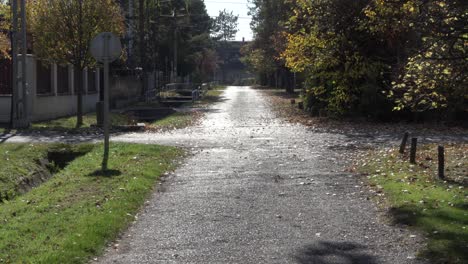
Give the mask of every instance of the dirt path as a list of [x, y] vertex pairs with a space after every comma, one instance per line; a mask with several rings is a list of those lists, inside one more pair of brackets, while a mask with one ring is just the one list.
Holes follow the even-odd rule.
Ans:
[[353, 144], [353, 139], [345, 135], [312, 132], [303, 126], [284, 123], [274, 115], [264, 96], [259, 92], [246, 87], [229, 87], [224, 94], [226, 100], [213, 106], [200, 126], [162, 134], [130, 134], [118, 136], [113, 140], [176, 145], [189, 148], [193, 153], [174, 174], [169, 175], [147, 203], [133, 226], [123, 234], [117, 246], [110, 247], [104, 256], [97, 258], [100, 263], [368, 263], [421, 263], [415, 259], [417, 247], [421, 242], [419, 235], [386, 224], [381, 218], [375, 205], [367, 199], [366, 191], [360, 186], [359, 179], [342, 171], [347, 151], [341, 150]]

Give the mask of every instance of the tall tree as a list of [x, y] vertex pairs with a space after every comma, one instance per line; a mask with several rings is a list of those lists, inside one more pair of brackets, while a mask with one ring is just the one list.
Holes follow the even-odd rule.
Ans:
[[403, 60], [399, 60], [398, 67], [394, 69], [398, 77], [392, 79], [391, 88], [388, 96], [396, 102], [395, 110], [408, 109], [415, 112], [435, 111], [450, 115], [457, 113], [467, 114], [468, 110], [468, 52], [468, 27], [466, 22], [468, 18], [468, 2], [461, 0], [438, 0], [429, 1], [401, 0], [399, 1], [372, 1], [367, 10], [367, 16], [372, 32], [383, 38], [388, 39], [392, 17], [398, 16], [401, 30], [400, 34], [394, 34], [407, 41], [399, 44], [405, 47]]
[[124, 30], [123, 22], [124, 18], [119, 5], [113, 0], [34, 0], [30, 9], [31, 32], [33, 33], [34, 41], [34, 51], [38, 57], [51, 61], [59, 63], [68, 63], [73, 65], [78, 72], [77, 81], [77, 122], [76, 126], [79, 127], [83, 124], [83, 82], [82, 73], [85, 68], [93, 66], [95, 62], [91, 56], [89, 50], [89, 46], [92, 39], [100, 32], [112, 32], [121, 36]]
[[250, 13], [252, 17], [251, 27], [253, 31], [255, 38], [251, 44], [243, 50], [244, 56], [243, 61], [247, 63], [251, 69], [259, 75], [260, 84], [269, 86], [286, 88], [287, 92], [292, 92], [294, 88], [293, 76], [289, 69], [285, 67], [285, 63], [283, 59], [280, 55], [286, 42], [284, 33], [288, 30], [287, 22], [292, 15], [291, 4], [287, 1], [282, 0], [276, 1], [251, 0]]
[[221, 40], [226, 41], [234, 39], [238, 31], [237, 26], [238, 28], [238, 16], [233, 14], [233, 11], [229, 12], [225, 9], [220, 11], [218, 16], [213, 20], [213, 38], [216, 40]]
[[[312, 109], [313, 114], [323, 110], [340, 115], [356, 109], [356, 105], [362, 102], [361, 95], [365, 94], [366, 100], [370, 100], [374, 110], [377, 103], [376, 95], [383, 97], [378, 88], [382, 71], [384, 70], [378, 62], [373, 59], [378, 56], [389, 57], [382, 50], [377, 48], [379, 42], [361, 25], [360, 18], [362, 10], [366, 7], [368, 0], [359, 0], [353, 1], [339, 0], [315, 1], [297, 0], [293, 6], [294, 13], [289, 22], [290, 32], [287, 36], [287, 46], [282, 55], [288, 67], [297, 72], [304, 72], [307, 76], [306, 88], [307, 98], [307, 107]], [[362, 109], [368, 109], [367, 105]]]
[[10, 29], [10, 8], [7, 4], [5, 0], [0, 0], [0, 59], [6, 57], [8, 57], [8, 52], [10, 49], [10, 42], [8, 37], [8, 33]]
[[[306, 88], [308, 106], [312, 109], [322, 109], [335, 114], [358, 113], [376, 117], [380, 114], [389, 116], [392, 109], [397, 110], [407, 109], [412, 112], [426, 112], [443, 109], [447, 112], [466, 112], [468, 99], [466, 96], [468, 87], [466, 42], [467, 43], [466, 13], [467, 1], [457, 0], [359, 0], [354, 1], [340, 0], [312, 1], [298, 0], [293, 4], [294, 15], [289, 20], [289, 30], [286, 49], [281, 55], [292, 70], [305, 73], [308, 77]], [[397, 104], [392, 107], [391, 103]]]
[[[206, 80], [207, 74], [200, 74], [201, 65], [205, 65], [209, 58], [213, 58], [211, 51], [213, 50], [213, 42], [210, 38], [210, 33], [212, 26], [211, 19], [206, 10], [206, 6], [202, 0], [193, 0], [189, 1], [179, 0], [168, 1], [152, 0], [144, 0], [144, 10], [139, 10], [139, 13], [143, 12], [144, 22], [138, 29], [139, 38], [137, 40], [138, 47], [140, 55], [144, 54], [144, 60], [140, 59], [141, 63], [146, 64], [146, 71], [163, 71], [168, 75], [171, 69], [171, 63], [174, 59], [174, 53], [177, 56], [176, 61], [178, 74], [184, 76], [190, 75], [203, 76], [202, 80]], [[199, 64], [203, 59], [205, 63]], [[206, 69], [211, 67], [202, 67]]]

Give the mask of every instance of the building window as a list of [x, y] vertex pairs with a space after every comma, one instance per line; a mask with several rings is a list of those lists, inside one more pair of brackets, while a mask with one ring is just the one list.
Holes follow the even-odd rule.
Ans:
[[88, 93], [95, 93], [97, 92], [96, 77], [96, 69], [88, 69]]
[[69, 77], [69, 69], [67, 65], [58, 65], [57, 68], [57, 93], [60, 94], [68, 94], [70, 93], [70, 89], [69, 84], [70, 84]]
[[51, 70], [51, 65], [39, 60], [37, 62], [36, 74], [37, 78], [37, 94], [51, 94], [52, 92], [52, 85]]

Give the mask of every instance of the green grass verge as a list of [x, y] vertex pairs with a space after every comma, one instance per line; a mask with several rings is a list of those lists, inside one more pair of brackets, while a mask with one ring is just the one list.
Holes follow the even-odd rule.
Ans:
[[214, 85], [212, 89], [209, 90], [224, 90], [229, 86], [223, 85], [216, 85], [215, 87]]
[[0, 262], [9, 263], [86, 263], [90, 257], [100, 253], [108, 242], [115, 238], [119, 232], [134, 220], [134, 215], [150, 193], [156, 180], [163, 172], [174, 169], [174, 160], [183, 153], [176, 148], [151, 145], [112, 143], [110, 151], [110, 172], [105, 174], [99, 172], [103, 146], [97, 145], [87, 154], [76, 159], [47, 182], [25, 194], [0, 205]]
[[[90, 128], [91, 124], [96, 124], [96, 113], [88, 113], [83, 116], [83, 126], [80, 128], [76, 128], [76, 120], [77, 120], [76, 116], [65, 117], [43, 122], [37, 122], [32, 124], [31, 127], [32, 130], [50, 130], [71, 131], [71, 132], [75, 131], [79, 132], [81, 130]], [[111, 125], [127, 125], [132, 122], [128, 116], [123, 114], [111, 113]]]
[[43, 178], [48, 176], [55, 171], [66, 165], [66, 163], [77, 157], [85, 154], [91, 150], [93, 146], [88, 144], [83, 144], [69, 145], [57, 143], [55, 144], [0, 144], [0, 166], [2, 169], [0, 172], [0, 202], [4, 200], [8, 200], [17, 196], [28, 190], [23, 187], [28, 183], [42, 181], [41, 177]]
[[437, 149], [436, 145], [427, 145], [419, 147], [417, 165], [412, 165], [407, 162], [408, 158], [404, 155], [400, 155], [396, 149], [373, 151], [359, 164], [358, 170], [366, 174], [370, 185], [374, 187], [379, 197], [385, 199], [383, 203], [390, 207], [389, 213], [396, 222], [408, 225], [424, 233], [428, 239], [428, 244], [422, 255], [431, 259], [433, 263], [468, 263], [468, 193], [463, 178], [467, 176], [468, 164], [468, 145], [459, 144], [446, 146], [446, 170], [448, 181], [443, 181], [436, 179], [436, 171]]
[[206, 92], [205, 97], [220, 97], [221, 95], [224, 91], [224, 89], [217, 89], [213, 90], [210, 90]]
[[17, 195], [17, 191], [16, 188], [19, 181], [23, 178], [28, 178], [35, 172], [41, 169], [38, 160], [47, 158], [47, 146], [42, 144], [35, 145], [31, 144], [0, 144], [0, 168], [2, 168], [0, 175], [0, 194], [1, 198], [9, 197], [13, 197]]
[[212, 103], [220, 102], [222, 94], [227, 87], [228, 86], [217, 86], [212, 89], [208, 90], [201, 98], [201, 100], [197, 101], [195, 104], [196, 107], [202, 107]]
[[194, 120], [194, 114], [189, 112], [177, 112], [158, 120], [155, 121], [150, 124], [150, 127], [160, 129], [177, 129], [186, 127], [190, 125], [191, 125]]

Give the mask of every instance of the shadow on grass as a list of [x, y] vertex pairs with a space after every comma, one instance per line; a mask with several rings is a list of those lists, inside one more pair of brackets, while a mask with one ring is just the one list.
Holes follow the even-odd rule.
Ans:
[[295, 257], [296, 261], [301, 264], [325, 264], [338, 263], [369, 264], [375, 264], [379, 263], [378, 259], [362, 251], [366, 249], [366, 246], [357, 243], [351, 242], [320, 241], [317, 242], [305, 247], [298, 252]]
[[93, 129], [86, 127], [82, 127], [78, 128], [74, 127], [68, 127], [57, 125], [51, 125], [53, 126], [44, 127], [40, 127], [36, 126], [32, 127], [27, 130], [24, 131], [27, 132], [54, 132], [72, 134], [77, 134], [94, 132], [95, 129]]
[[102, 170], [97, 170], [89, 174], [88, 175], [88, 176], [93, 177], [113, 177], [122, 175], [122, 172], [119, 170], [115, 170], [109, 169], [104, 171]]
[[14, 133], [10, 133], [12, 132], [11, 129], [8, 128], [6, 129], [1, 133], [0, 134], [0, 144], [3, 143], [13, 136], [14, 136]]
[[424, 212], [420, 207], [412, 206], [411, 205], [391, 208], [389, 213], [395, 223], [412, 226], [424, 231], [429, 239], [428, 247], [422, 252], [424, 256], [429, 258], [435, 263], [468, 263], [468, 232], [462, 228], [468, 226], [468, 219], [466, 216], [467, 204], [455, 204], [450, 211], [439, 209], [429, 209]]

